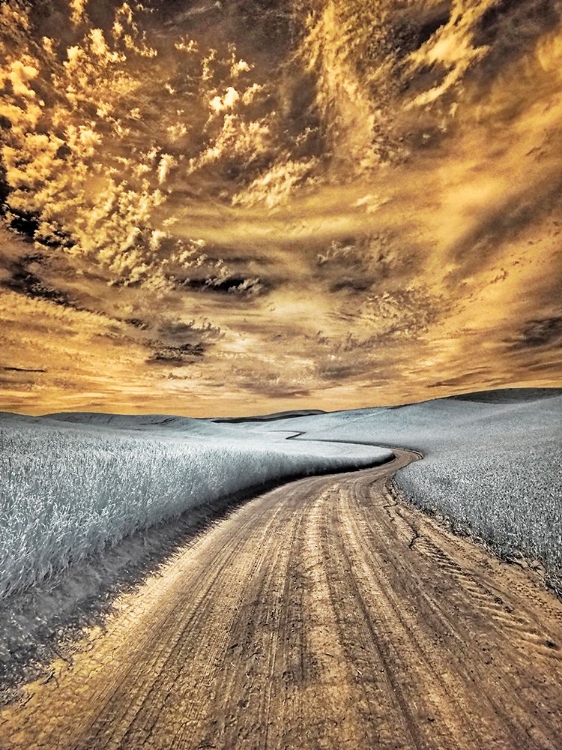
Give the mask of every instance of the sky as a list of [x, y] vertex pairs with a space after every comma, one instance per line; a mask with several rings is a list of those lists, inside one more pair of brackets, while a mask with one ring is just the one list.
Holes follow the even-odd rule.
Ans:
[[257, 414], [297, 408], [337, 409], [396, 404], [504, 386], [562, 386], [562, 2], [551, 0], [402, 0], [277, 0], [157, 0], [123, 3], [110, 0], [4, 0], [0, 5], [0, 410], [34, 414], [70, 410], [208, 416]]

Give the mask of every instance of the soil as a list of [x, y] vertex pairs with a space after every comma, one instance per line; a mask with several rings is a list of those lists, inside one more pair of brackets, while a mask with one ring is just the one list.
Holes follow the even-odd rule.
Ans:
[[247, 748], [347, 748], [524, 749], [562, 747], [562, 603], [544, 589], [528, 570], [502, 562], [468, 540], [456, 537], [414, 508], [396, 501], [386, 485], [393, 472], [413, 459], [413, 454], [396, 450], [396, 461], [368, 471], [300, 480], [255, 498], [177, 553], [159, 573], [122, 598], [105, 631], [89, 630], [71, 663], [61, 659], [53, 663], [47, 678], [27, 686], [21, 701], [0, 711], [0, 748], [72, 750]]

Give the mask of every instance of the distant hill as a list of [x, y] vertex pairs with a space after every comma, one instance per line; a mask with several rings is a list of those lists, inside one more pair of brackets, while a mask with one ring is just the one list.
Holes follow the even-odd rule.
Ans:
[[557, 397], [562, 395], [562, 388], [507, 388], [487, 391], [480, 391], [458, 395], [450, 397], [456, 400], [498, 404], [505, 403], [515, 403], [538, 400]]
[[259, 422], [266, 422], [299, 417], [325, 414], [326, 412], [322, 410], [308, 409], [304, 409], [302, 410], [295, 410], [285, 411], [264, 415], [244, 417], [234, 417], [214, 418], [210, 421], [217, 423], [236, 423]]

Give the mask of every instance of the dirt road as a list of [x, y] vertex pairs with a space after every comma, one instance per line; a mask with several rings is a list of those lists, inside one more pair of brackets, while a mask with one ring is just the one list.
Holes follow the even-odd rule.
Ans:
[[421, 513], [395, 502], [384, 486], [392, 472], [411, 458], [400, 451], [394, 464], [358, 473], [301, 480], [254, 499], [181, 552], [161, 572], [123, 600], [106, 633], [92, 632], [71, 665], [58, 661], [47, 679], [29, 687], [25, 705], [13, 706], [0, 713], [0, 747], [96, 750], [212, 748], [435, 748], [440, 750], [562, 748], [562, 605], [516, 566], [503, 564], [466, 540], [455, 538]]

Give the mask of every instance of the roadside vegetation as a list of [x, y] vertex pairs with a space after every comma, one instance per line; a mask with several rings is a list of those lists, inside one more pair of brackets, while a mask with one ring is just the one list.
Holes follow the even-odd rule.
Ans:
[[284, 435], [259, 436], [247, 435], [244, 426], [237, 427], [235, 436], [227, 437], [232, 428], [208, 425], [210, 435], [197, 434], [197, 430], [205, 432], [205, 425], [191, 420], [167, 420], [164, 425], [148, 423], [135, 430], [135, 420], [77, 423], [4, 415], [0, 420], [0, 598], [24, 589], [80, 560], [104, 550], [137, 531], [148, 528], [205, 504], [212, 504], [233, 493], [271, 481], [290, 477], [365, 467], [384, 461], [392, 454], [387, 450], [361, 446], [347, 446], [287, 441]]

